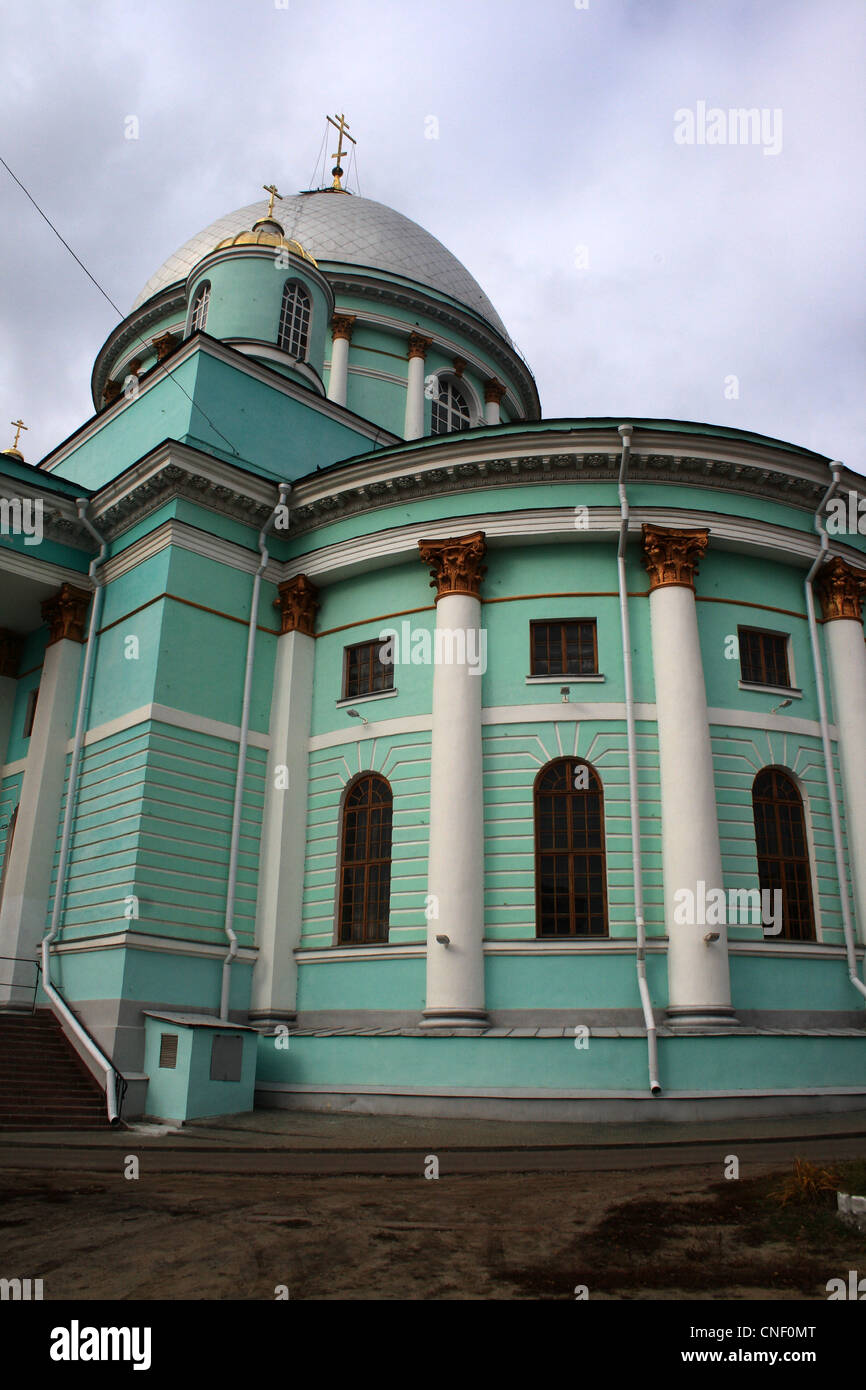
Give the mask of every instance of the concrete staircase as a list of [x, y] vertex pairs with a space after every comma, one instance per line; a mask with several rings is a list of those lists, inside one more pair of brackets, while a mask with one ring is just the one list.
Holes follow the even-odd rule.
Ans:
[[0, 1131], [40, 1129], [51, 1130], [108, 1128], [104, 1094], [66, 1038], [58, 1022], [48, 1010], [39, 1010], [33, 1016], [0, 1011]]

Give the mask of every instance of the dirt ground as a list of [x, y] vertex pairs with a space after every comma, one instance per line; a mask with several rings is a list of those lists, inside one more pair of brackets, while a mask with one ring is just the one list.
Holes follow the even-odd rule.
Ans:
[[[292, 1300], [574, 1299], [576, 1286], [585, 1285], [591, 1299], [826, 1299], [826, 1281], [856, 1267], [866, 1271], [866, 1237], [839, 1224], [829, 1192], [814, 1204], [781, 1206], [772, 1196], [791, 1168], [753, 1167], [747, 1180], [717, 1182], [693, 1167], [630, 1171], [422, 1176], [290, 1176], [267, 1174], [153, 1174], [134, 1180], [89, 1170], [0, 1172], [0, 1246], [3, 1274], [44, 1278], [44, 1299], [273, 1299], [282, 1284]], [[866, 1164], [849, 1165], [847, 1176], [862, 1180]]]

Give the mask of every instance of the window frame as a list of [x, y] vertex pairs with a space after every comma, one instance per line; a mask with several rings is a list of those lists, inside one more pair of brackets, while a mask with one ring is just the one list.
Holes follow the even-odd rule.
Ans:
[[[755, 836], [759, 891], [778, 887], [782, 889], [783, 930], [776, 934], [768, 934], [762, 929], [763, 940], [791, 943], [815, 943], [819, 942], [813, 862], [812, 843], [806, 811], [806, 801], [796, 776], [788, 769], [771, 763], [758, 771], [752, 781], [751, 790], [752, 819]], [[759, 836], [755, 789], [760, 777], [770, 773], [780, 777], [791, 786], [796, 795], [796, 803], [785, 803], [775, 798], [760, 798], [760, 803], [775, 806], [796, 804], [799, 811], [803, 850], [801, 855], [795, 856], [783, 846], [778, 810], [774, 816], [779, 849], [777, 853], [762, 852]], [[786, 903], [789, 896], [785, 887], [784, 866], [794, 864], [803, 865], [807, 899], [809, 935], [794, 935], [790, 933]], [[768, 880], [761, 861], [771, 861], [780, 870], [778, 883]]]
[[[276, 341], [276, 346], [294, 360], [300, 362], [309, 361], [309, 348], [313, 316], [313, 302], [311, 294], [302, 280], [295, 276], [284, 281]], [[293, 352], [291, 342], [295, 335], [295, 325], [298, 314], [298, 297], [294, 301], [291, 316], [287, 322], [285, 318], [287, 296], [290, 290], [298, 290], [306, 302], [305, 309], [301, 309], [301, 317], [305, 316], [305, 321], [297, 335], [301, 345], [301, 352]]]
[[[207, 279], [198, 285], [190, 303], [189, 318], [187, 336], [191, 336], [198, 332], [205, 332], [211, 296], [211, 282]], [[197, 327], [195, 322], [198, 310], [198, 305], [201, 299], [205, 299], [204, 319]]]
[[[436, 392], [431, 398], [431, 411], [430, 434], [440, 439], [452, 434], [463, 433], [475, 427], [481, 418], [472, 389], [464, 379], [450, 372], [436, 373]], [[448, 388], [451, 393], [458, 392], [466, 404], [468, 421], [464, 426], [440, 431], [435, 429], [434, 425], [436, 408], [439, 403], [439, 392], [444, 388]], [[449, 402], [449, 412], [451, 407]]]
[[[531, 619], [529, 625], [530, 665], [530, 678], [545, 679], [578, 679], [600, 675], [598, 649], [598, 630], [596, 618]], [[560, 626], [560, 650], [564, 656], [566, 648], [565, 629], [568, 624], [591, 624], [593, 641], [593, 671], [572, 671], [565, 669], [553, 672], [542, 672], [535, 669], [534, 629], [543, 625], [549, 627]]]
[[[341, 800], [339, 822], [338, 867], [336, 878], [336, 895], [334, 945], [338, 948], [389, 946], [390, 942], [391, 886], [393, 863], [393, 828], [394, 794], [390, 782], [380, 773], [368, 769], [349, 780], [344, 790]], [[379, 783], [388, 791], [388, 854], [374, 859], [369, 853], [371, 834], [371, 822], [369, 813], [365, 833], [365, 853], [363, 858], [347, 860], [347, 820], [354, 807], [350, 804], [353, 793], [364, 783], [372, 784]], [[363, 868], [363, 922], [359, 941], [344, 937], [344, 898], [347, 870]], [[370, 884], [370, 869], [387, 865], [386, 920], [373, 927], [381, 935], [371, 935], [369, 916]], [[368, 812], [374, 808], [368, 796], [366, 807]]]
[[349, 681], [350, 653], [365, 648], [381, 648], [387, 644], [387, 639], [375, 638], [347, 645], [343, 649], [343, 661], [340, 703], [388, 694], [395, 690], [394, 679], [394, 663], [380, 663], [383, 670], [390, 674], [390, 682], [382, 687], [371, 686], [371, 688], [353, 692], [349, 692]]
[[[737, 645], [741, 682], [744, 686], [752, 688], [756, 687], [773, 690], [795, 690], [790, 633], [738, 623], [737, 630]], [[758, 679], [744, 675], [742, 643], [742, 633], [748, 633], [763, 637], [782, 639], [784, 643], [784, 657], [786, 681], [782, 682], [768, 679]], [[762, 665], [766, 674], [766, 661], [762, 650]]]
[[[586, 941], [606, 941], [610, 939], [608, 870], [607, 866], [604, 789], [601, 777], [595, 767], [585, 759], [578, 757], [557, 757], [544, 765], [534, 779], [532, 795], [533, 823], [535, 903], [535, 939], [545, 941], [581, 940]], [[567, 820], [570, 832], [573, 827], [571, 802], [577, 798], [588, 794], [597, 795], [600, 830], [600, 849], [582, 851], [571, 846], [564, 850], [541, 846], [540, 796], [546, 794], [568, 797]], [[568, 857], [568, 912], [570, 929], [567, 933], [543, 931], [542, 904], [542, 855]], [[578, 931], [574, 929], [577, 922], [575, 874], [572, 866], [575, 860], [588, 860], [593, 854], [599, 854], [601, 861], [601, 905], [603, 920], [603, 931]], [[557, 793], [544, 793], [540, 782], [552, 769], [563, 765], [568, 767], [571, 790]], [[591, 776], [591, 788], [581, 791], [573, 788], [574, 769], [578, 766], [587, 767]]]

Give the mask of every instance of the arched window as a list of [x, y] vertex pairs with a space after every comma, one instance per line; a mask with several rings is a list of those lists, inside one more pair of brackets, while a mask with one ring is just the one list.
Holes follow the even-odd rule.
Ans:
[[779, 768], [769, 767], [762, 770], [754, 780], [752, 792], [760, 890], [781, 890], [782, 925], [781, 940], [815, 940], [810, 867], [803, 806], [799, 790], [791, 777]]
[[431, 424], [432, 434], [443, 434], [470, 428], [471, 416], [469, 405], [465, 396], [451, 379], [439, 380], [437, 395], [433, 397]]
[[297, 281], [288, 281], [284, 287], [278, 335], [278, 346], [299, 360], [306, 360], [311, 309], [310, 299], [302, 284]]
[[193, 334], [199, 331], [204, 331], [207, 319], [210, 294], [210, 285], [206, 283], [198, 288], [192, 305], [190, 325], [190, 333]]
[[389, 922], [392, 810], [392, 794], [388, 781], [376, 774], [366, 774], [353, 783], [346, 796], [343, 809], [339, 909], [339, 942], [347, 944], [367, 942], [387, 942]]
[[540, 772], [535, 783], [536, 905], [537, 933], [539, 937], [584, 936], [604, 936], [608, 935], [603, 803], [602, 785], [594, 769], [580, 759], [562, 758], [551, 763]]

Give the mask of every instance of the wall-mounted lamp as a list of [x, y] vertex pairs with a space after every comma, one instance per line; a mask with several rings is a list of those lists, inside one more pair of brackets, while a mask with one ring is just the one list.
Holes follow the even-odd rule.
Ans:
[[569, 687], [561, 687], [562, 703], [569, 703]]
[[775, 714], [778, 710], [783, 709], [791, 705], [792, 702], [790, 698], [784, 700], [770, 711], [771, 714]]
[[368, 722], [356, 709], [348, 709], [346, 712], [349, 717], [360, 719], [363, 724], [367, 724]]
[[450, 945], [450, 937], [447, 935], [441, 934], [436, 936], [436, 941], [446, 947]]
[[720, 938], [720, 933], [716, 932], [709, 932], [704, 935], [703, 939], [706, 944], [710, 944], [719, 940]]

